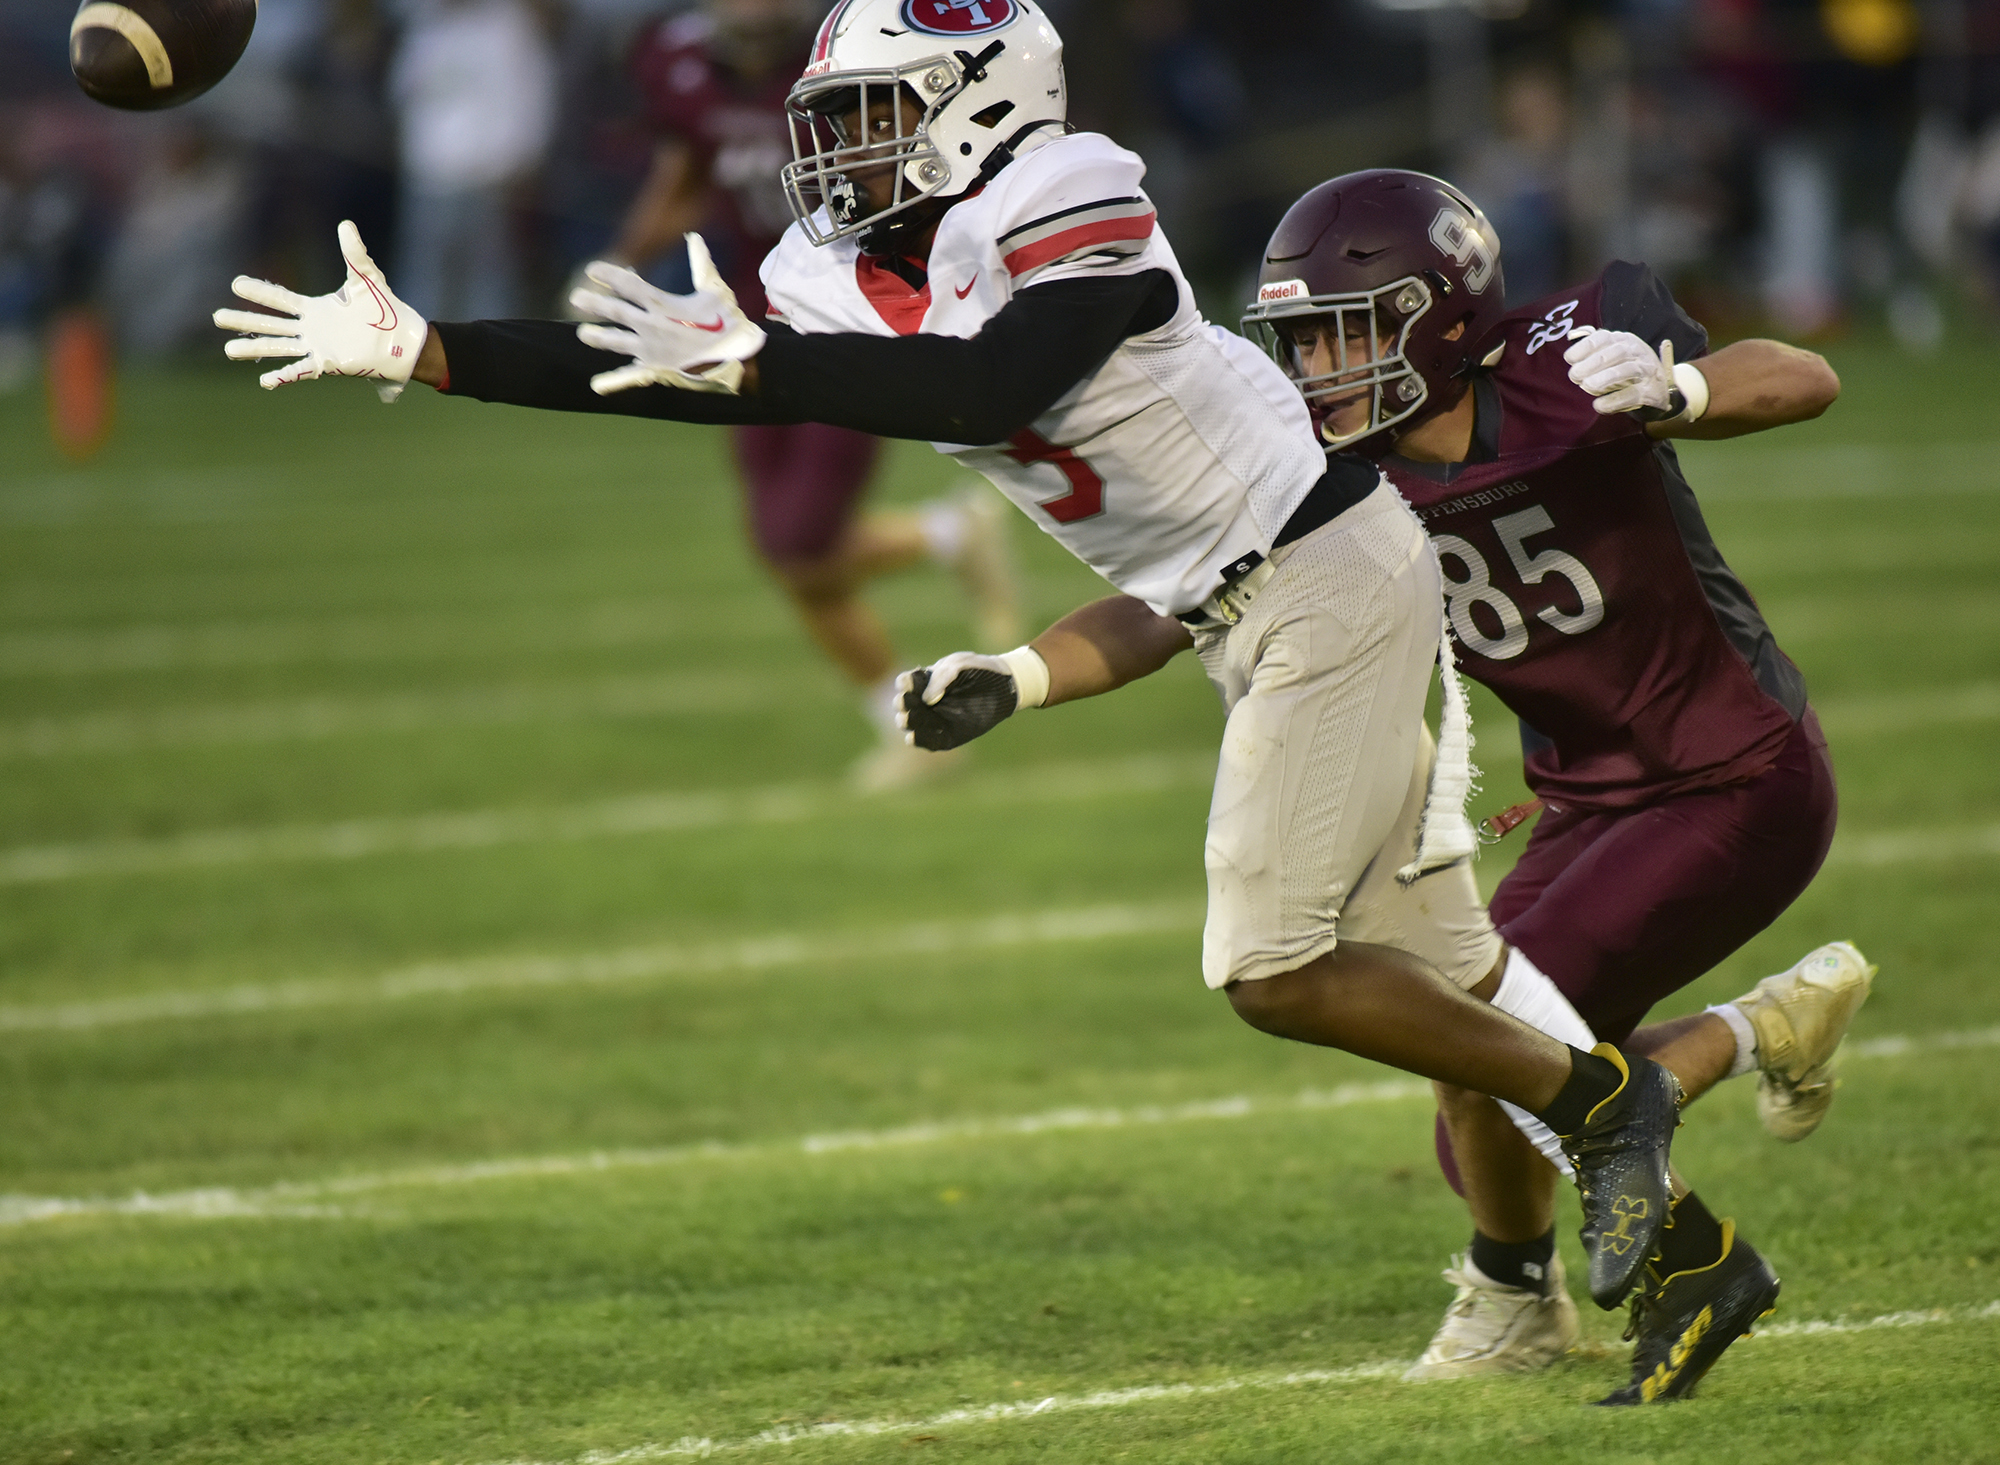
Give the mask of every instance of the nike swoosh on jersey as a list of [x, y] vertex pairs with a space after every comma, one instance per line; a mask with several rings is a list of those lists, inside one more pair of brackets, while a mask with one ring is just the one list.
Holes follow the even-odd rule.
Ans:
[[974, 275], [963, 288], [953, 287], [956, 297], [961, 300], [965, 300], [977, 281], [979, 272], [975, 271]]

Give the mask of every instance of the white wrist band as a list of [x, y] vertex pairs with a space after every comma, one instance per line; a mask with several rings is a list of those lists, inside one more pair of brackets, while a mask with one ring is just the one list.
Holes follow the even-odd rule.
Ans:
[[1675, 364], [1672, 370], [1674, 382], [1686, 400], [1686, 406], [1677, 420], [1689, 423], [1699, 420], [1708, 409], [1710, 397], [1709, 385], [1704, 375], [1693, 363], [1684, 362]]
[[1046, 661], [1030, 646], [1024, 645], [1002, 655], [998, 658], [1008, 669], [1015, 681], [1018, 703], [1021, 708], [1041, 707], [1045, 702], [1050, 688], [1050, 676]]

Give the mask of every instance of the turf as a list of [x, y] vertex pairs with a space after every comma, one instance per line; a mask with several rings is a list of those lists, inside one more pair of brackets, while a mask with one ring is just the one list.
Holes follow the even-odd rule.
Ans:
[[[1992, 1459], [2000, 1201], [1986, 920], [2000, 835], [2000, 602], [1995, 350], [1964, 342], [1926, 363], [1860, 344], [1834, 353], [1848, 391], [1821, 423], [1683, 454], [1719, 539], [1815, 688], [1843, 779], [1836, 857], [1792, 912], [1665, 1010], [1720, 1000], [1831, 936], [1856, 939], [1883, 967], [1833, 1119], [1797, 1149], [1765, 1140], [1739, 1083], [1699, 1107], [1676, 1152], [1718, 1210], [1736, 1214], [1786, 1279], [1778, 1327], [1733, 1349], [1692, 1403], [1634, 1414], [1582, 1407], [1622, 1380], [1618, 1319], [1591, 1313], [1585, 1352], [1539, 1378], [1416, 1388], [1397, 1381], [1448, 1297], [1436, 1274], [1467, 1228], [1431, 1159], [1422, 1089], [1349, 1057], [1258, 1039], [1199, 985], [1200, 831], [1218, 710], [1192, 663], [1096, 703], [1018, 718], [941, 787], [867, 802], [841, 789], [867, 730], [743, 548], [722, 442], [695, 429], [546, 417], [414, 394], [390, 411], [350, 382], [259, 394], [244, 373], [192, 370], [124, 381], [119, 430], [97, 461], [71, 466], [48, 449], [32, 395], [0, 401], [0, 1460], [495, 1463], [684, 1458], [1247, 1461]], [[919, 570], [877, 595], [911, 662], [963, 644], [965, 615], [948, 580]], [[1099, 591], [1091, 576], [1022, 527], [1032, 617], [1043, 621]], [[1523, 796], [1506, 720], [1479, 695], [1486, 811]], [[951, 483], [943, 460], [907, 445], [889, 455], [879, 498], [906, 502]]]

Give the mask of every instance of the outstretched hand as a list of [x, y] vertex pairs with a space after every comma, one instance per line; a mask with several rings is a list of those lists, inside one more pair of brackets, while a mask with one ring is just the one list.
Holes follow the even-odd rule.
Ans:
[[583, 273], [595, 288], [574, 290], [569, 303], [580, 316], [609, 323], [579, 325], [577, 335], [585, 345], [633, 357], [631, 365], [594, 375], [590, 386], [600, 395], [658, 383], [688, 390], [735, 393], [741, 388], [746, 362], [762, 348], [766, 334], [742, 312], [732, 291], [716, 269], [700, 235], [685, 236], [696, 290], [690, 295], [676, 295], [655, 288], [630, 268], [603, 262], [590, 263]]
[[383, 402], [395, 401], [414, 371], [428, 332], [427, 322], [394, 295], [351, 221], [342, 221], [337, 234], [348, 274], [341, 288], [330, 294], [308, 298], [269, 281], [241, 275], [231, 283], [235, 295], [280, 314], [230, 309], [214, 311], [214, 325], [244, 335], [225, 344], [225, 355], [236, 360], [288, 357], [291, 363], [260, 375], [259, 384], [267, 389], [322, 376], [352, 376], [376, 379]]

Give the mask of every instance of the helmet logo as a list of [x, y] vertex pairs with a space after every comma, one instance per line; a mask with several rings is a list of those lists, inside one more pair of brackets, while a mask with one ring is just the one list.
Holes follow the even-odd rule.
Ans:
[[952, 37], [976, 35], [1006, 26], [1016, 18], [1015, 0], [904, 0], [901, 13], [904, 23], [913, 29], [927, 34]]
[[1300, 279], [1283, 280], [1260, 285], [1257, 298], [1259, 303], [1307, 298], [1310, 293], [1304, 281]]
[[1438, 212], [1429, 229], [1430, 241], [1464, 271], [1464, 284], [1471, 293], [1480, 294], [1491, 281], [1497, 265], [1497, 254], [1468, 216], [1456, 208], [1446, 206]]

